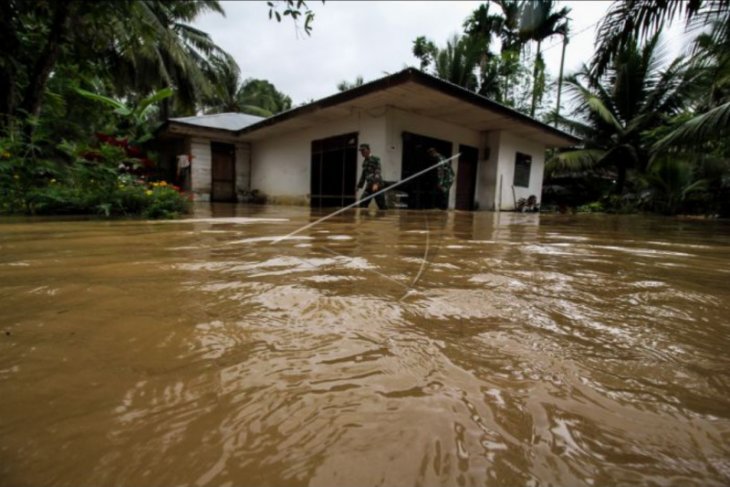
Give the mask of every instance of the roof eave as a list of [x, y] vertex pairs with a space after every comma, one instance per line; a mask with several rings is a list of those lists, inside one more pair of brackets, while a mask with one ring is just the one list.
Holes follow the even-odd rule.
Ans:
[[340, 104], [380, 90], [409, 82], [413, 82], [434, 89], [451, 96], [514, 119], [538, 129], [563, 140], [569, 145], [576, 145], [580, 143], [581, 139], [534, 119], [511, 108], [500, 104], [456, 85], [427, 74], [413, 68], [408, 68], [402, 71], [348, 90], [278, 114], [243, 128], [235, 132], [236, 137], [277, 124], [295, 117]]

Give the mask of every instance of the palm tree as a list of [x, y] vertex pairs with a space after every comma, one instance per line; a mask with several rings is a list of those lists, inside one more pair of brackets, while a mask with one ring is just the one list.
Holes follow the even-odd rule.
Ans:
[[[713, 19], [725, 17], [730, 11], [730, 0], [666, 0], [656, 1], [634, 0], [616, 0], [612, 5], [600, 24], [597, 35], [596, 52], [591, 65], [591, 69], [594, 76], [601, 76], [621, 49], [636, 38], [645, 38], [658, 32], [666, 25], [671, 23], [675, 17], [683, 17], [688, 26], [700, 27], [711, 23]], [[725, 30], [730, 28], [726, 23]]]
[[414, 42], [413, 54], [421, 60], [421, 70], [432, 65], [432, 74], [440, 78], [463, 87], [471, 91], [477, 91], [480, 84], [475, 73], [479, 63], [481, 55], [480, 48], [472, 37], [455, 35], [447, 43], [444, 48], [438, 48], [433, 42], [422, 36], [418, 37]]
[[204, 111], [209, 114], [227, 112], [247, 113], [258, 116], [267, 117], [291, 108], [291, 98], [277, 91], [273, 84], [265, 80], [248, 79], [244, 81], [241, 77], [241, 72], [239, 67], [232, 57], [225, 58], [213, 58], [214, 72], [213, 76], [215, 80], [213, 92], [204, 99]]
[[504, 19], [499, 29], [499, 36], [501, 40], [501, 51], [500, 68], [497, 73], [503, 80], [502, 90], [504, 101], [513, 106], [517, 107], [522, 104], [517, 102], [514, 88], [518, 83], [522, 66], [520, 61], [522, 49], [524, 42], [520, 39], [519, 30], [521, 16], [528, 0], [492, 0], [492, 2], [500, 7]]
[[[102, 54], [111, 77], [120, 95], [131, 90], [142, 94], [166, 86], [175, 87], [175, 104], [183, 111], [191, 112], [203, 97], [212, 93], [213, 89], [214, 58], [225, 59], [228, 55], [212, 41], [209, 35], [188, 24], [207, 10], [225, 15], [218, 0], [206, 0], [198, 2], [168, 2], [133, 0], [126, 2], [112, 2], [108, 16], [108, 48]], [[165, 118], [169, 115], [170, 107], [166, 102], [160, 115]]]
[[215, 80], [212, 92], [203, 98], [204, 113], [211, 114], [229, 112], [247, 113], [254, 115], [267, 117], [272, 115], [273, 113], [259, 106], [244, 103], [242, 91], [244, 83], [241, 77], [240, 68], [233, 58], [228, 57], [224, 58], [214, 58], [212, 61], [214, 71], [213, 76]]
[[491, 14], [489, 8], [491, 3], [486, 3], [479, 6], [466, 20], [463, 25], [465, 36], [469, 38], [479, 52], [479, 68], [480, 76], [478, 94], [502, 102], [506, 102], [506, 90], [500, 82], [506, 74], [505, 70], [506, 64], [501, 56], [490, 49], [493, 40], [500, 37], [505, 31], [506, 18], [498, 14]]
[[[224, 53], [207, 34], [190, 25], [203, 12], [224, 12], [220, 1], [214, 0], [175, 2], [160, 0], [98, 0], [91, 2], [76, 0], [55, 1], [51, 0], [8, 0], [0, 3], [0, 95], [0, 131], [4, 130], [8, 121], [15, 118], [26, 120], [40, 113], [48, 80], [60, 73], [59, 65], [78, 65], [84, 87], [126, 98], [141, 98], [154, 91], [167, 87], [175, 88], [175, 105], [182, 111], [193, 111], [197, 102], [212, 90], [211, 76], [214, 71], [211, 65], [210, 57], [224, 57]], [[270, 19], [275, 13], [277, 22], [284, 17], [304, 21], [304, 30], [309, 34], [314, 16], [304, 1], [285, 0], [281, 2], [270, 2]]]
[[213, 58], [212, 63], [213, 72], [210, 74], [215, 80], [214, 86], [212, 92], [203, 99], [204, 111], [207, 113], [242, 112], [238, 97], [242, 82], [240, 68], [233, 58], [228, 56], [221, 58]]
[[[480, 6], [464, 21], [464, 33], [472, 42], [481, 47], [479, 66], [479, 93], [522, 111], [529, 111], [529, 102], [525, 103], [522, 96], [528, 82], [527, 73], [521, 61], [525, 40], [520, 35], [520, 25], [524, 10], [529, 7], [526, 0], [493, 0]], [[490, 48], [494, 40], [499, 40], [501, 45], [499, 54], [493, 53]], [[493, 4], [499, 7], [500, 13], [492, 14], [488, 8]]]
[[595, 78], [586, 65], [580, 73], [567, 77], [566, 83], [577, 107], [574, 119], [560, 118], [560, 122], [584, 139], [584, 148], [559, 154], [550, 161], [549, 170], [571, 170], [604, 167], [614, 170], [618, 174], [615, 189], [618, 194], [623, 192], [626, 181], [627, 172], [631, 167], [644, 172], [650, 162], [651, 151], [650, 142], [643, 134], [662, 125], [686, 107], [694, 79], [692, 72], [687, 70], [687, 63], [680, 57], [662, 70], [662, 58], [657, 49], [659, 34], [652, 36], [642, 47], [635, 42], [628, 42], [617, 55], [603, 77]]
[[698, 71], [697, 93], [692, 97], [696, 100], [693, 115], [657, 142], [654, 150], [663, 151], [675, 147], [707, 148], [708, 143], [716, 146], [720, 143], [726, 144], [726, 149], [730, 150], [725, 142], [730, 132], [730, 12], [727, 12], [724, 19], [713, 21], [711, 30], [698, 36], [695, 41], [695, 54], [692, 67]]
[[493, 3], [499, 6], [502, 11], [503, 17], [503, 21], [499, 29], [499, 33], [502, 43], [502, 51], [509, 50], [519, 50], [525, 42], [520, 37], [520, 24], [523, 12], [529, 2], [528, 0], [492, 0]]
[[533, 67], [533, 76], [532, 99], [530, 111], [530, 116], [534, 117], [538, 99], [542, 97], [544, 89], [544, 62], [541, 51], [541, 45], [543, 41], [555, 35], [568, 36], [568, 16], [570, 9], [566, 7], [554, 12], [555, 2], [552, 0], [540, 0], [526, 3], [523, 7], [520, 22], [519, 36], [523, 43], [530, 40], [536, 42], [537, 46]]
[[460, 36], [456, 33], [447, 43], [445, 48], [438, 50], [434, 60], [434, 69], [437, 76], [472, 91], [477, 91], [478, 85], [478, 81], [474, 71], [478, 65], [481, 55], [477, 47], [469, 38]]
[[338, 91], [342, 92], [364, 85], [364, 80], [362, 76], [358, 75], [354, 82], [348, 82], [346, 79], [337, 84]]
[[[292, 101], [290, 97], [278, 91], [272, 83], [266, 80], [256, 79], [249, 78], [245, 80], [238, 95], [239, 103], [245, 107], [259, 107], [261, 116], [267, 116], [266, 113], [275, 114], [288, 110], [292, 107]], [[250, 111], [248, 113], [257, 114]]]

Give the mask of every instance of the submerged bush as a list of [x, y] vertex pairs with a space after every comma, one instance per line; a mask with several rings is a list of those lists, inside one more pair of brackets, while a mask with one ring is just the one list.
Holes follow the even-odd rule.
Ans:
[[124, 140], [106, 136], [99, 137], [100, 143], [95, 146], [62, 142], [57, 146], [60, 156], [58, 160], [42, 159], [36, 156], [32, 144], [19, 142], [18, 138], [8, 137], [0, 138], [0, 213], [11, 214], [21, 213], [50, 215], [95, 214], [107, 216], [143, 216], [149, 218], [170, 218], [189, 211], [190, 203], [188, 196], [178, 188], [163, 181], [150, 182], [145, 179], [145, 172], [155, 164], [142, 150], [129, 144]]
[[597, 201], [588, 204], [582, 205], [577, 207], [576, 211], [579, 213], [597, 213], [604, 212], [605, 208], [602, 202]]
[[65, 183], [59, 183], [53, 180], [44, 188], [36, 188], [30, 195], [31, 213], [47, 215], [56, 214], [97, 214], [105, 216], [131, 216], [140, 215], [147, 218], [171, 218], [189, 212], [190, 206], [189, 198], [176, 187], [163, 181], [150, 183], [139, 180], [132, 180], [121, 176], [113, 186], [93, 183], [87, 186], [82, 186]]

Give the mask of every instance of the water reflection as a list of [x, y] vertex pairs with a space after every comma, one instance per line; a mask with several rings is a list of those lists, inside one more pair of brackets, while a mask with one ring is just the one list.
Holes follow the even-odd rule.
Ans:
[[190, 220], [165, 222], [7, 222], [0, 233], [0, 304], [3, 310], [0, 374], [4, 400], [0, 403], [0, 480], [6, 485], [172, 485], [375, 485], [548, 485], [662, 484], [721, 485], [729, 483], [730, 379], [727, 264], [730, 233], [726, 224], [629, 217], [439, 212], [347, 212], [280, 243], [273, 241], [327, 214], [305, 208], [217, 205], [202, 208]]

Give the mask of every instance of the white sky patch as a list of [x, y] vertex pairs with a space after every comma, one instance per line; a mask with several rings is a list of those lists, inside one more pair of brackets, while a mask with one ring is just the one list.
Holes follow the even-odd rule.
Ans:
[[[242, 70], [242, 77], [269, 79], [280, 91], [292, 97], [294, 106], [337, 93], [336, 85], [343, 80], [352, 81], [361, 74], [366, 82], [401, 70], [408, 66], [418, 67], [418, 61], [411, 53], [414, 39], [423, 34], [442, 47], [454, 33], [461, 33], [464, 21], [483, 1], [434, 1], [422, 2], [400, 1], [329, 1], [324, 4], [315, 0], [307, 3], [315, 13], [312, 35], [308, 36], [288, 19], [279, 23], [268, 20], [268, 8], [265, 2], [221, 2], [227, 17], [211, 13], [201, 16], [193, 25], [210, 34], [215, 42], [235, 58]], [[610, 7], [609, 1], [561, 1], [556, 7], [571, 7], [571, 38], [566, 50], [565, 73], [574, 72], [593, 55], [596, 24]], [[556, 36], [543, 43], [546, 70], [554, 79], [558, 75], [563, 40]], [[681, 22], [676, 22], [664, 37], [672, 56], [689, 47], [682, 35]], [[489, 13], [499, 13], [499, 8], [492, 5]]]

